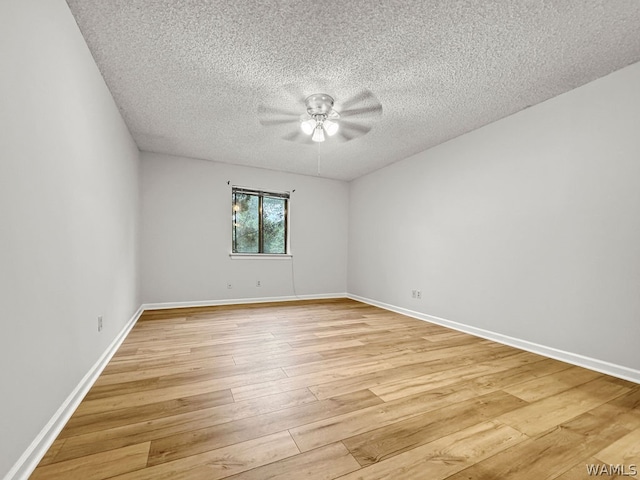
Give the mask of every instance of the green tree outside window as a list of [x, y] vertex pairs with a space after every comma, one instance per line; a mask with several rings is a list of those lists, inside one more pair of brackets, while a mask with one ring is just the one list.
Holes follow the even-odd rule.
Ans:
[[232, 246], [232, 253], [275, 254], [286, 254], [288, 229], [287, 222], [289, 194], [269, 192], [233, 187], [232, 194], [233, 207]]

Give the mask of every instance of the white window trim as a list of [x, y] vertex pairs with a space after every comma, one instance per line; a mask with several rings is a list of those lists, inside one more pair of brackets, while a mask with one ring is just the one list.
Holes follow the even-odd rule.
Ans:
[[232, 192], [235, 189], [262, 194], [267, 194], [286, 195], [287, 204], [286, 223], [286, 229], [287, 231], [285, 240], [286, 242], [285, 248], [287, 253], [281, 254], [257, 253], [238, 253], [230, 252], [229, 256], [232, 259], [253, 259], [257, 258], [272, 259], [280, 259], [280, 260], [292, 258], [292, 254], [290, 249], [291, 227], [291, 192], [287, 191], [282, 191], [262, 189], [257, 189], [249, 187], [245, 187], [238, 185], [232, 185]]
[[232, 260], [243, 260], [254, 259], [277, 260], [287, 260], [292, 259], [293, 255], [289, 253], [287, 254], [271, 254], [249, 253], [230, 253], [229, 256]]

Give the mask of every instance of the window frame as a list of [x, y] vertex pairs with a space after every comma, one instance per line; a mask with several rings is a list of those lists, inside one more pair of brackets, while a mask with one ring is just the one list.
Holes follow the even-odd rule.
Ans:
[[[232, 208], [231, 224], [232, 228], [231, 235], [231, 250], [230, 257], [235, 258], [290, 258], [290, 231], [289, 227], [290, 215], [290, 192], [283, 192], [245, 187], [233, 185], [231, 198]], [[258, 252], [235, 252], [236, 245], [234, 232], [237, 222], [237, 211], [235, 208], [235, 198], [236, 194], [241, 194], [252, 195], [258, 197]], [[263, 203], [265, 197], [270, 198], [284, 199], [284, 253], [264, 253], [264, 226]]]

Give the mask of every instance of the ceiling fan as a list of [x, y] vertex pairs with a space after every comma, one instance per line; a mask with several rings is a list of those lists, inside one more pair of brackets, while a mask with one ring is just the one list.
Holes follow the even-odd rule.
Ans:
[[261, 103], [258, 107], [258, 118], [262, 126], [281, 129], [283, 140], [305, 143], [318, 143], [327, 140], [349, 141], [359, 137], [370, 131], [378, 117], [382, 115], [382, 106], [376, 97], [369, 90], [365, 89], [341, 102], [335, 100], [331, 95], [324, 93], [315, 93], [306, 97], [296, 96], [296, 104], [300, 105], [298, 111], [265, 105]]

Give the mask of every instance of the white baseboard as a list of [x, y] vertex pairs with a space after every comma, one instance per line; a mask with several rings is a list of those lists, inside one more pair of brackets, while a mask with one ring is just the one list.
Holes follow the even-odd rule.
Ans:
[[6, 475], [3, 480], [27, 480], [70, 418], [84, 397], [118, 349], [143, 312], [141, 306], [125, 325], [120, 332], [63, 403]]
[[561, 350], [505, 335], [434, 316], [399, 307], [356, 295], [347, 294], [348, 298], [418, 319], [446, 327], [503, 344], [558, 360], [640, 384], [640, 371], [634, 369], [574, 353]]
[[145, 303], [140, 307], [144, 310], [153, 310], [192, 307], [202, 307], [228, 305], [234, 305], [279, 302], [305, 300], [332, 299], [347, 298], [347, 293], [330, 293], [328, 294], [318, 294], [289, 296], [267, 297], [250, 298], [228, 299], [197, 301], [176, 302], [154, 303]]

